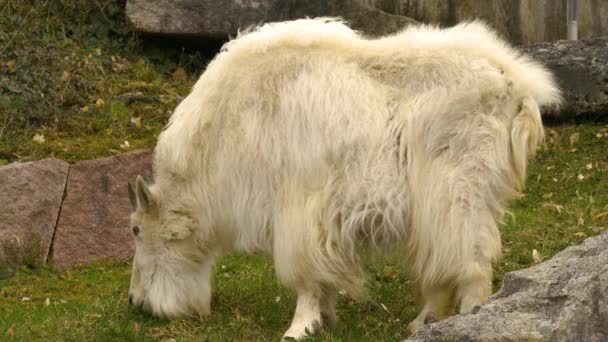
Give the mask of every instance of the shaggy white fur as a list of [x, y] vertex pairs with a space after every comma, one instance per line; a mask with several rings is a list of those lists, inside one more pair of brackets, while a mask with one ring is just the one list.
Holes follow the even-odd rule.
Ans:
[[338, 19], [320, 18], [268, 24], [247, 31], [225, 45], [177, 109], [159, 138], [155, 153], [155, 183], [149, 187], [140, 178], [131, 193], [135, 209], [131, 225], [139, 227], [130, 295], [134, 303], [158, 315], [173, 317], [209, 313], [210, 271], [216, 257], [234, 251], [271, 251], [279, 280], [298, 291], [296, 314], [286, 336], [299, 338], [334, 320], [336, 292], [341, 289], [360, 296], [365, 284], [360, 261], [371, 252], [397, 255], [418, 285], [424, 307], [420, 316], [410, 326], [414, 330], [429, 320], [447, 318], [457, 302], [464, 313], [485, 301], [491, 292], [492, 264], [500, 255], [501, 245], [497, 224], [505, 213], [507, 202], [524, 188], [527, 162], [544, 136], [539, 108], [560, 103], [560, 93], [552, 77], [543, 67], [513, 50], [480, 22], [465, 23], [446, 30], [428, 26], [412, 27], [390, 36], [374, 40], [363, 38]]

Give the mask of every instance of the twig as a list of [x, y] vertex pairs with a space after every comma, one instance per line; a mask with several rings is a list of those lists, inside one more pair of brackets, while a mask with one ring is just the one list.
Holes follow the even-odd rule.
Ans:
[[[2, 49], [0, 52], [0, 55], [2, 55], [7, 47], [11, 44], [14, 39], [20, 32], [32, 13], [38, 2], [38, 0], [36, 0], [30, 9], [28, 13], [21, 24], [7, 43]], [[49, 1], [47, 0], [43, 6]]]
[[107, 17], [105, 14], [104, 10], [103, 9], [97, 0], [95, 0], [95, 2], [105, 20], [110, 24], [112, 24], [112, 23]]

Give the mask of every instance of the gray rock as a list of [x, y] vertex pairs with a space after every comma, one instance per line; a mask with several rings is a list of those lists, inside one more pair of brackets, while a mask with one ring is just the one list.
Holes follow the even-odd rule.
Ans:
[[608, 341], [608, 232], [600, 236], [589, 238], [581, 245], [570, 247], [554, 256], [552, 259], [528, 269], [508, 273], [505, 277], [502, 289], [493, 296], [477, 313], [455, 316], [443, 321], [425, 326], [411, 336], [405, 341], [586, 341], [593, 342]]
[[[422, 22], [429, 22], [446, 26], [450, 26], [458, 22], [476, 19], [484, 20], [502, 36], [513, 44], [528, 44], [545, 41], [553, 41], [567, 38], [567, 1], [496, 0], [365, 0], [375, 6], [389, 13], [404, 15]], [[608, 1], [588, 0], [577, 0], [577, 13], [578, 33], [580, 40], [608, 35]]]
[[53, 158], [25, 163], [14, 163], [0, 168], [0, 262], [5, 262], [17, 266], [25, 263], [34, 264], [41, 264], [46, 262], [63, 197], [69, 166], [66, 162]]
[[291, 1], [273, 0], [252, 0], [226, 1], [192, 0], [128, 0], [126, 6], [127, 16], [138, 30], [149, 33], [173, 34], [223, 39], [236, 35], [239, 29], [242, 30], [250, 26], [266, 22], [282, 21], [307, 17], [330, 16], [338, 16], [342, 17], [351, 23], [353, 27], [371, 36], [376, 36], [396, 31], [415, 21], [405, 16], [389, 14], [378, 9], [367, 6], [364, 2], [353, 0], [295, 0]]
[[547, 114], [556, 113], [564, 116], [593, 114], [598, 116], [608, 114], [608, 37], [587, 40], [547, 42], [521, 47], [522, 52], [527, 54], [546, 65], [555, 75], [564, 94], [565, 104], [559, 111], [554, 109], [546, 111]]
[[62, 268], [68, 268], [76, 264], [87, 264], [95, 260], [110, 257], [121, 259], [129, 258], [133, 252], [133, 240], [128, 225], [131, 208], [128, 197], [128, 182], [134, 180], [138, 174], [151, 178], [151, 152], [147, 150], [139, 150], [111, 157], [79, 162], [71, 166], [66, 189], [66, 194], [57, 225], [50, 263]]

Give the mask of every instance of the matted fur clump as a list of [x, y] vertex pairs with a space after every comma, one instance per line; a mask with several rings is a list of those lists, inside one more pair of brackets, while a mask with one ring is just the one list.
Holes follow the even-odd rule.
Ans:
[[480, 22], [465, 23], [446, 30], [428, 26], [411, 27], [393, 35], [375, 40], [363, 38], [338, 19], [320, 18], [269, 24], [249, 30], [225, 45], [172, 116], [155, 149], [155, 183], [149, 187], [140, 177], [129, 193], [136, 209], [131, 217], [136, 243], [130, 298], [132, 303], [160, 316], [175, 317], [209, 313], [211, 269], [217, 257], [235, 251], [265, 250], [272, 253], [278, 279], [298, 292], [296, 314], [286, 335], [298, 338], [334, 321], [337, 290], [345, 290], [355, 296], [361, 294], [365, 284], [361, 261], [370, 254], [389, 252], [404, 262], [418, 286], [424, 308], [410, 327], [414, 330], [429, 320], [446, 318], [459, 303], [460, 312], [468, 312], [485, 301], [491, 293], [492, 263], [500, 256], [501, 244], [497, 224], [504, 214], [509, 200], [524, 188], [527, 163], [544, 136], [539, 107], [558, 104], [561, 96], [551, 75], [541, 66], [516, 52]]

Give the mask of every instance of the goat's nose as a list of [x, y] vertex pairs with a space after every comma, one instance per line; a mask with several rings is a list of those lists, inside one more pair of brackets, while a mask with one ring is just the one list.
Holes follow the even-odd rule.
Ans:
[[130, 294], [129, 297], [129, 304], [132, 305], [133, 305], [133, 295]]

